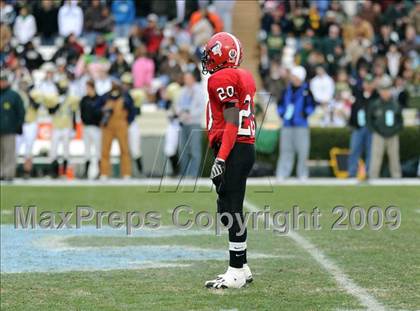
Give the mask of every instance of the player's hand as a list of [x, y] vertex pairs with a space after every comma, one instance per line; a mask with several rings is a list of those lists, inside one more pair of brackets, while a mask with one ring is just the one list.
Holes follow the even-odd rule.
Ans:
[[225, 161], [219, 158], [216, 158], [212, 167], [211, 171], [210, 178], [215, 184], [219, 184], [219, 182], [225, 171]]

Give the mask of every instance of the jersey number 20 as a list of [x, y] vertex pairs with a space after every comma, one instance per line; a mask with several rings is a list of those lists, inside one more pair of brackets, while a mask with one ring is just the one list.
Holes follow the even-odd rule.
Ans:
[[[239, 122], [238, 135], [251, 136], [255, 136], [255, 121], [254, 121], [251, 109], [251, 96], [248, 94], [245, 98], [244, 103], [247, 107], [247, 109], [241, 110], [239, 112]], [[234, 90], [233, 86], [229, 86], [225, 89], [221, 87], [216, 90], [220, 99], [222, 101], [228, 97], [232, 97], [234, 94]], [[208, 126], [208, 130], [210, 130], [212, 126], [213, 120], [211, 110], [211, 106], [209, 102], [208, 104], [209, 119]]]

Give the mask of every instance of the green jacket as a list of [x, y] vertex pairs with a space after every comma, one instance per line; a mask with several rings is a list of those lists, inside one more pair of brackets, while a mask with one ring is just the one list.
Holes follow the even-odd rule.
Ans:
[[0, 134], [21, 134], [24, 121], [25, 113], [24, 105], [20, 95], [9, 87], [9, 88], [0, 91]]
[[403, 126], [402, 110], [398, 102], [392, 99], [386, 102], [380, 98], [376, 98], [369, 106], [367, 113], [367, 123], [369, 128], [374, 132], [386, 138], [393, 136], [397, 134], [402, 130]]

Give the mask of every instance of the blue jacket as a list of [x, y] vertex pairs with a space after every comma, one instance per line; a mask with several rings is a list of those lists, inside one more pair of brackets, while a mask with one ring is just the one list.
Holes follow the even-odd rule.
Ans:
[[311, 92], [307, 83], [303, 83], [299, 88], [293, 87], [290, 83], [287, 87], [283, 93], [280, 100], [278, 104], [278, 112], [279, 116], [283, 119], [283, 127], [307, 127], [308, 125], [307, 119], [310, 114], [312, 114], [315, 108], [315, 103]]
[[136, 15], [135, 5], [133, 0], [114, 0], [112, 4], [111, 10], [114, 17], [115, 22], [117, 25], [130, 24], [134, 23]]

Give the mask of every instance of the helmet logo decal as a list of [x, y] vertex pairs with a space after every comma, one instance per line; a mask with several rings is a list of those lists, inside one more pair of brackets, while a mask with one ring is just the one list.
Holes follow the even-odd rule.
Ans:
[[231, 49], [230, 51], [229, 49], [229, 55], [230, 61], [233, 61], [234, 62], [237, 55], [237, 53], [235, 49]]
[[210, 49], [213, 54], [213, 55], [217, 55], [222, 56], [222, 49], [221, 51], [222, 43], [221, 45], [220, 41], [216, 41], [215, 45]]

